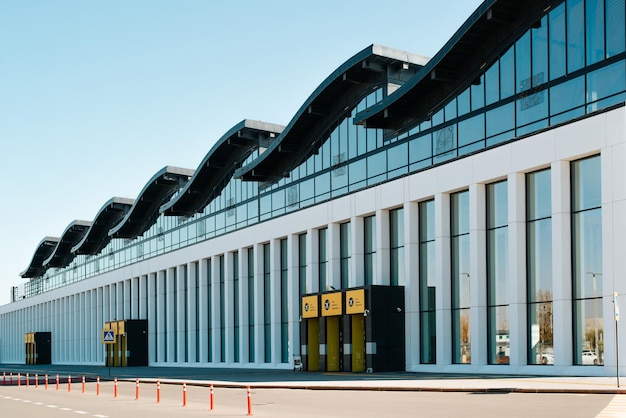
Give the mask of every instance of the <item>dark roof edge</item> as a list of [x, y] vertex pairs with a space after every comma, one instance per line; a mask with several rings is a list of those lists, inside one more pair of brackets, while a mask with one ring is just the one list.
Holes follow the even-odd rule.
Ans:
[[32, 257], [31, 262], [27, 268], [19, 274], [22, 278], [31, 278], [29, 277], [24, 277], [27, 273], [29, 269], [31, 269], [34, 259], [37, 255], [37, 252], [45, 245], [43, 244], [49, 243], [56, 246], [56, 244], [60, 241], [60, 237], [56, 237], [46, 236], [37, 244], [35, 252]]

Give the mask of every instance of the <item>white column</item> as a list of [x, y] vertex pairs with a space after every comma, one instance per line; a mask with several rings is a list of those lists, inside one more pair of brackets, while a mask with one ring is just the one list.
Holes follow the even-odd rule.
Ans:
[[139, 295], [139, 300], [138, 319], [148, 319], [148, 275], [142, 275], [139, 279], [138, 289]]
[[157, 328], [157, 318], [156, 314], [158, 307], [155, 302], [157, 293], [157, 273], [150, 273], [147, 278], [147, 287], [146, 291], [147, 299], [147, 312], [146, 317], [148, 321], [148, 362], [150, 366], [157, 362], [156, 354], [158, 341], [156, 332]]
[[419, 366], [420, 340], [419, 301], [419, 215], [417, 202], [405, 202], [404, 207], [404, 232], [405, 244], [404, 242], [405, 254], [404, 260], [405, 280], [405, 333], [406, 337], [405, 342], [405, 360], [407, 366]]
[[158, 312], [158, 316], [156, 333], [157, 339], [157, 361], [160, 363], [164, 363], [168, 361], [166, 356], [167, 352], [167, 305], [167, 275], [165, 270], [160, 270], [157, 274], [157, 304], [156, 308]]
[[211, 312], [209, 313], [210, 327], [209, 331], [210, 335], [212, 359], [212, 363], [219, 363], [221, 358], [221, 333], [220, 329], [221, 325], [220, 302], [220, 268], [219, 255], [217, 255], [212, 258], [211, 267], [211, 293], [209, 297], [211, 298]]
[[510, 348], [510, 365], [517, 368], [527, 364], [527, 310], [527, 306], [526, 235], [526, 200], [525, 177], [524, 173], [513, 173], [508, 176], [507, 182], [508, 186], [508, 244], [509, 248], [508, 269], [508, 282], [509, 310], [510, 318], [509, 322]]
[[130, 281], [130, 293], [129, 297], [130, 301], [130, 306], [131, 308], [129, 314], [125, 319], [139, 319], [140, 301], [139, 283], [140, 277], [133, 277]]
[[473, 184], [469, 188], [470, 266], [470, 292], [471, 314], [470, 320], [471, 362], [475, 365], [483, 365], [488, 363], [488, 345], [494, 344], [489, 339], [489, 334], [487, 324], [487, 283], [486, 254], [486, 188], [484, 184]]
[[363, 286], [365, 273], [364, 270], [365, 259], [364, 252], [364, 221], [363, 217], [357, 216], [353, 216], [351, 219], [351, 235], [350, 240], [351, 254], [350, 267], [351, 275], [349, 279], [349, 286], [354, 287]]
[[331, 290], [331, 286], [337, 289], [341, 289], [340, 266], [340, 224], [336, 223], [332, 223], [328, 225], [328, 266], [327, 289], [322, 289], [322, 291]]
[[571, 244], [570, 180], [570, 167], [568, 161], [557, 161], [552, 164], [551, 169], [552, 215], [552, 252], [553, 318], [554, 361], [556, 366], [561, 365], [569, 365], [573, 363], [573, 355], [572, 351], [573, 343], [572, 332], [573, 328], [572, 315], [573, 310], [572, 297]]
[[249, 286], [248, 273], [248, 252], [254, 250], [251, 248], [239, 248], [239, 259], [240, 287], [239, 291], [240, 299], [239, 307], [240, 347], [240, 363], [250, 363], [249, 353], [250, 342], [249, 333], [250, 322], [249, 319], [249, 311], [250, 307], [248, 302], [249, 292], [253, 292], [254, 288]]
[[451, 302], [451, 254], [450, 223], [450, 194], [437, 194], [435, 197], [435, 239], [437, 291], [436, 294], [436, 352], [437, 364], [441, 366], [451, 364], [452, 354], [451, 345], [452, 337]]
[[175, 342], [177, 346], [175, 361], [179, 363], [185, 362], [186, 356], [187, 344], [185, 332], [187, 328], [186, 319], [187, 319], [186, 302], [187, 295], [185, 289], [188, 279], [185, 265], [180, 265], [175, 267], [177, 280], [176, 281], [176, 293], [174, 297], [176, 298], [176, 311], [175, 315], [176, 331]]

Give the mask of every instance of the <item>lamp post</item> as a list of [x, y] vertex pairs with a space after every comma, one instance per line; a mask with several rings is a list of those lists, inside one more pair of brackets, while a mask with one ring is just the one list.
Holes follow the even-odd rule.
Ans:
[[596, 280], [597, 276], [601, 276], [603, 274], [599, 272], [586, 272], [586, 274], [590, 274], [592, 276], [593, 280], [594, 304], [594, 319], [595, 341], [595, 347], [596, 363], [600, 363], [600, 356], [598, 342], [598, 323], [597, 318], [598, 320], [597, 305], [597, 284]]

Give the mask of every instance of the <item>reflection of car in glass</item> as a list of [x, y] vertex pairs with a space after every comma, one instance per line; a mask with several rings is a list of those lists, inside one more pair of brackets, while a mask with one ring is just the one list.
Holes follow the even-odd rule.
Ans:
[[582, 352], [582, 364], [585, 365], [596, 365], [598, 364], [598, 360], [595, 352], [591, 350], [586, 350]]

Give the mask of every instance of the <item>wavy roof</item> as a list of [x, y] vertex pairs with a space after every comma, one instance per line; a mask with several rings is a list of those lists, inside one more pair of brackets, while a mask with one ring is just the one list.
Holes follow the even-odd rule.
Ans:
[[143, 234], [146, 231], [156, 222], [159, 216], [159, 207], [171, 198], [173, 194], [180, 190], [194, 174], [194, 170], [166, 166], [155, 174], [144, 187], [130, 209], [122, 220], [107, 233], [112, 238], [121, 238], [132, 239]]
[[19, 274], [22, 278], [34, 278], [42, 276], [46, 272], [47, 268], [43, 266], [43, 261], [47, 259], [54, 250], [60, 238], [47, 236], [38, 244], [30, 264], [24, 271]]
[[470, 85], [477, 82], [484, 71], [531, 26], [537, 23], [548, 10], [564, 0], [487, 0], [474, 12], [437, 54], [409, 81], [403, 85], [392, 95], [356, 115], [355, 123], [371, 128], [383, 128], [389, 130], [388, 135], [396, 135], [427, 119]]
[[75, 220], [66, 227], [53, 251], [48, 258], [43, 261], [43, 266], [47, 268], [60, 268], [65, 267], [71, 263], [75, 256], [70, 250], [76, 243], [82, 239], [84, 235], [92, 224], [91, 221]]
[[105, 203], [96, 215], [90, 227], [81, 240], [71, 248], [71, 252], [76, 254], [93, 255], [98, 253], [110, 242], [111, 238], [108, 234], [109, 230], [118, 224], [128, 212], [134, 203], [134, 199], [123, 198], [119, 197], [113, 197]]
[[218, 196], [231, 179], [235, 170], [240, 167], [252, 152], [260, 147], [267, 148], [283, 130], [284, 126], [251, 120], [244, 120], [233, 127], [218, 140], [204, 158], [190, 180], [185, 185], [183, 189], [160, 209], [161, 213], [170, 216], [184, 216], [189, 217], [203, 210], [214, 198]]
[[304, 103], [281, 134], [263, 154], [250, 163], [235, 171], [235, 177], [250, 181], [273, 182], [288, 176], [291, 171], [305, 161], [318, 150], [329, 133], [350, 114], [360, 101], [374, 90], [389, 83], [398, 85], [411, 78], [421, 66], [427, 63], [427, 58], [401, 51], [377, 45], [371, 45], [350, 58], [323, 81]]

